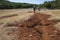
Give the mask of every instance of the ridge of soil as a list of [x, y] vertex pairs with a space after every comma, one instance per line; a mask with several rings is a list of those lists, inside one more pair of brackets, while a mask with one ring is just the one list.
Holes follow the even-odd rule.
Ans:
[[8, 18], [11, 17], [18, 16], [18, 14], [13, 14], [13, 15], [1, 16], [0, 19]]
[[59, 21], [53, 20], [49, 20], [47, 19], [51, 16], [49, 15], [37, 13], [35, 14], [30, 18], [29, 19], [24, 21], [24, 22], [16, 24], [19, 28], [18, 36], [19, 36], [18, 40], [60, 40], [60, 31], [57, 30], [54, 25]]

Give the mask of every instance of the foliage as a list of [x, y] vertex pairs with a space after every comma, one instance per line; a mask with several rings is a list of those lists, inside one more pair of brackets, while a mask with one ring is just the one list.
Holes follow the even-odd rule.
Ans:
[[47, 1], [42, 4], [38, 5], [34, 4], [23, 3], [19, 3], [11, 2], [7, 0], [0, 0], [0, 9], [10, 9], [23, 8], [33, 8], [33, 6], [40, 6], [42, 8], [55, 9], [60, 9], [60, 0], [56, 0], [48, 1], [47, 3]]
[[60, 9], [60, 0], [56, 0], [54, 1], [44, 2], [44, 4], [41, 4], [40, 7], [43, 8], [54, 9]]
[[22, 8], [33, 8], [31, 7], [36, 6], [35, 4], [31, 4], [25, 3], [19, 3], [11, 2], [7, 0], [0, 0], [0, 9], [11, 9]]

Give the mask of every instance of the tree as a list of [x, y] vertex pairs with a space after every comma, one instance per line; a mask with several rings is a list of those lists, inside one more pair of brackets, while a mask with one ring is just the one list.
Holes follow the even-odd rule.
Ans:
[[52, 0], [54, 1], [44, 2], [44, 4], [40, 5], [40, 7], [44, 7], [50, 9], [60, 9], [60, 0]]
[[35, 5], [36, 6], [35, 4], [31, 4], [25, 3], [19, 3], [11, 2], [7, 0], [0, 0], [0, 9], [10, 9], [21, 8], [31, 8]]

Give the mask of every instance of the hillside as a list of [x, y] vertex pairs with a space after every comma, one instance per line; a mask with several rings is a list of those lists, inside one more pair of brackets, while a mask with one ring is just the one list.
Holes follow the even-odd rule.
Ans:
[[[59, 15], [60, 14], [60, 10], [41, 10], [40, 13], [39, 12], [36, 12], [37, 14], [34, 14], [32, 9], [14, 9], [12, 10], [11, 8], [10, 10], [0, 10], [0, 13], [2, 13], [2, 14], [0, 14], [1, 16], [0, 17], [4, 17], [4, 18], [2, 18], [0, 19], [0, 40], [18, 40], [19, 39], [19, 40], [24, 40], [27, 39], [27, 40], [38, 40], [39, 39], [39, 40], [55, 40], [56, 39], [56, 40], [59, 40], [60, 39], [60, 21], [59, 20], [60, 20], [60, 16]], [[11, 16], [11, 15], [15, 15], [15, 16]], [[25, 10], [23, 11], [23, 10]], [[16, 15], [16, 14], [18, 14]], [[5, 16], [5, 17], [4, 16]]]

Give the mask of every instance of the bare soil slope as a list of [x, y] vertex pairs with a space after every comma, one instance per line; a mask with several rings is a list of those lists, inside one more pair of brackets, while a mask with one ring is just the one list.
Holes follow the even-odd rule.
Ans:
[[58, 32], [58, 30], [53, 26], [59, 21], [53, 20], [49, 20], [47, 19], [51, 16], [48, 15], [37, 13], [35, 14], [29, 19], [19, 24], [17, 24], [20, 30], [18, 36], [19, 34], [19, 40], [60, 40], [60, 32]]

